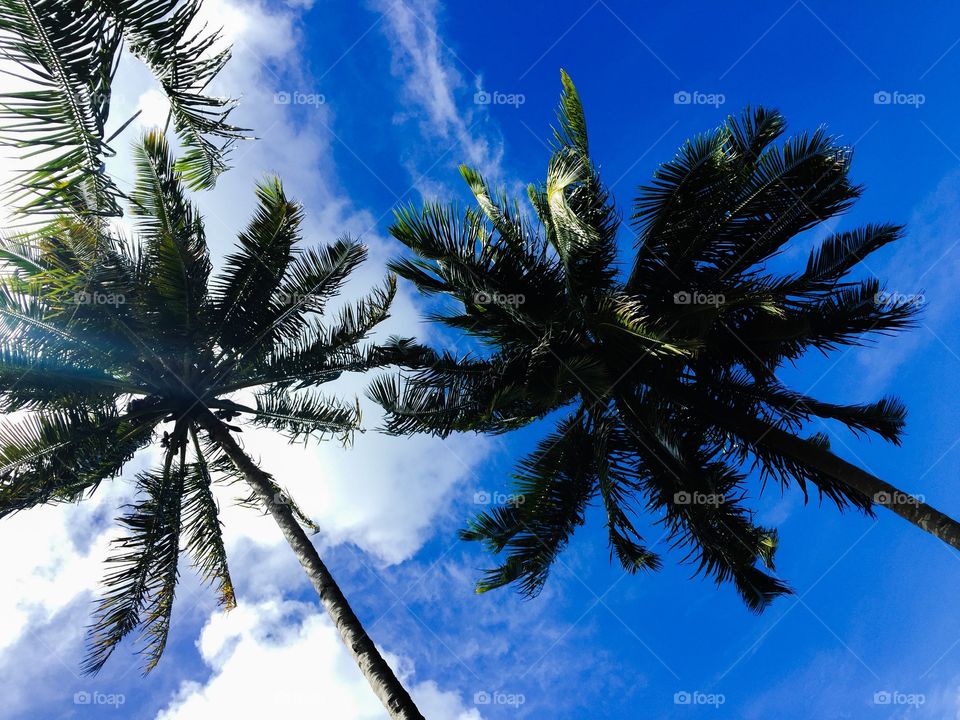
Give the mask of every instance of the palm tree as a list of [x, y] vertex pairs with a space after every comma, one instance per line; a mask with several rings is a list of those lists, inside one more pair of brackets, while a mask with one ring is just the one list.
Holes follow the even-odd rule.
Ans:
[[201, 0], [0, 0], [0, 53], [7, 62], [4, 72], [29, 84], [24, 90], [0, 94], [0, 141], [25, 149], [30, 162], [14, 181], [15, 203], [22, 212], [56, 214], [66, 209], [97, 215], [119, 215], [122, 192], [104, 170], [104, 159], [114, 154], [109, 141], [133, 119], [127, 120], [111, 138], [106, 135], [113, 81], [124, 46], [150, 68], [170, 104], [170, 119], [185, 151], [177, 167], [192, 190], [212, 186], [226, 166], [226, 152], [245, 132], [227, 122], [235, 103], [231, 99], [206, 95], [206, 88], [228, 62], [231, 49], [222, 47], [220, 35], [197, 26]]
[[877, 279], [853, 280], [848, 274], [870, 253], [902, 236], [899, 225], [872, 225], [827, 236], [803, 266], [781, 276], [767, 264], [790, 240], [847, 210], [862, 191], [849, 181], [850, 154], [821, 129], [776, 143], [786, 124], [778, 112], [757, 108], [691, 140], [640, 189], [631, 219], [637, 235], [632, 267], [622, 274], [617, 266], [619, 217], [589, 155], [584, 110], [567, 74], [546, 182], [529, 190], [535, 220], [469, 169], [461, 169], [479, 208], [464, 210], [436, 205], [400, 211], [391, 233], [415, 254], [392, 263], [392, 269], [428, 294], [453, 298], [454, 310], [437, 310], [437, 320], [478, 340], [489, 354], [435, 354], [432, 365], [400, 377], [379, 377], [369, 392], [388, 410], [387, 430], [397, 433], [505, 432], [548, 416], [557, 426], [517, 468], [514, 501], [475, 518], [462, 535], [506, 557], [478, 583], [479, 592], [517, 581], [523, 592], [535, 595], [592, 501], [604, 508], [611, 552], [629, 572], [661, 565], [634, 525], [637, 511], [647, 510], [705, 575], [734, 585], [749, 608], [758, 611], [789, 588], [771, 572], [777, 532], [757, 525], [747, 504], [749, 473], [755, 468], [763, 480], [818, 493], [842, 509], [884, 506], [959, 549], [959, 523], [832, 453], [826, 433], [804, 434], [829, 420], [898, 444], [904, 427], [905, 407], [893, 397], [858, 405], [829, 404], [784, 385], [776, 371], [814, 349], [824, 353], [909, 327], [918, 307], [910, 298], [887, 298]]
[[84, 214], [65, 215], [0, 250], [5, 266], [0, 283], [0, 410], [23, 416], [0, 423], [0, 517], [42, 504], [78, 501], [91, 495], [102, 481], [117, 477], [134, 454], [159, 439], [163, 460], [159, 467], [137, 476], [137, 500], [120, 520], [126, 532], [116, 543], [90, 635], [85, 671], [98, 672], [123, 638], [139, 627], [148, 671], [158, 663], [167, 639], [181, 552], [188, 556], [228, 609], [236, 603], [211, 484], [242, 481], [251, 488], [248, 503], [271, 514], [301, 563], [347, 647], [393, 718], [422, 717], [356, 617], [303, 528], [314, 526], [269, 474], [260, 469], [235, 438], [234, 417], [297, 438], [334, 435], [348, 440], [359, 421], [359, 407], [319, 396], [315, 388], [343, 374], [405, 361], [417, 351], [410, 341], [395, 339], [377, 346], [364, 339], [388, 314], [396, 278], [329, 319], [323, 312], [349, 275], [366, 257], [366, 247], [347, 237], [321, 249], [299, 249], [302, 212], [274, 178], [257, 186], [258, 209], [218, 277], [212, 279], [203, 221], [185, 193], [182, 176], [162, 135], [154, 132], [135, 148], [136, 179], [130, 202], [139, 240], [124, 240], [113, 234], [105, 220]]

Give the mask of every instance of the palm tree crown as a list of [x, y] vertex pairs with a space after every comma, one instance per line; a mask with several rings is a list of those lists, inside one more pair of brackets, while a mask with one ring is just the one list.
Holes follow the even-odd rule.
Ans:
[[[163, 136], [154, 132], [135, 148], [136, 181], [130, 204], [138, 238], [122, 240], [101, 220], [81, 215], [65, 216], [0, 250], [5, 266], [0, 282], [0, 410], [21, 416], [0, 424], [0, 517], [41, 504], [76, 501], [92, 494], [100, 482], [116, 476], [135, 453], [158, 439], [163, 450], [160, 467], [138, 475], [137, 500], [120, 520], [127, 533], [116, 544], [90, 636], [89, 672], [98, 670], [125, 635], [140, 627], [149, 668], [159, 660], [166, 640], [182, 547], [206, 580], [216, 585], [223, 606], [235, 603], [211, 482], [244, 478], [234, 459], [243, 455], [228, 436], [233, 417], [280, 431], [292, 439], [333, 434], [347, 439], [359, 422], [357, 406], [321, 397], [312, 389], [348, 371], [358, 371], [395, 361], [407, 345], [402, 341], [381, 345], [364, 344], [365, 336], [386, 317], [396, 287], [393, 277], [366, 298], [325, 320], [324, 308], [367, 254], [363, 245], [346, 237], [320, 249], [299, 249], [302, 210], [273, 178], [257, 187], [259, 206], [220, 275], [212, 279], [202, 218], [185, 194], [182, 179]], [[262, 473], [275, 499], [310, 524], [277, 485]], [[232, 401], [230, 395], [245, 390], [256, 398], [251, 407]]]
[[461, 169], [479, 208], [432, 206], [401, 211], [391, 233], [415, 253], [391, 267], [426, 293], [453, 297], [457, 309], [435, 315], [443, 324], [475, 337], [491, 351], [483, 356], [436, 354], [430, 367], [400, 377], [379, 378], [370, 392], [386, 409], [391, 432], [506, 431], [559, 412], [555, 428], [515, 470], [517, 501], [478, 516], [462, 535], [506, 556], [478, 585], [480, 591], [515, 582], [529, 595], [540, 591], [551, 566], [594, 501], [604, 508], [611, 552], [626, 570], [656, 569], [661, 563], [635, 526], [638, 510], [649, 511], [698, 569], [718, 582], [732, 581], [747, 606], [758, 611], [789, 588], [772, 573], [776, 531], [757, 525], [747, 503], [752, 469], [764, 480], [814, 491], [839, 505], [870, 512], [874, 497], [830, 472], [827, 435], [798, 436], [811, 420], [835, 419], [857, 434], [870, 432], [897, 443], [904, 426], [905, 407], [893, 398], [856, 406], [825, 403], [784, 385], [776, 371], [812, 349], [825, 352], [862, 343], [869, 333], [891, 333], [908, 327], [918, 308], [906, 298], [887, 302], [877, 279], [853, 280], [848, 275], [865, 256], [902, 236], [899, 225], [873, 225], [828, 236], [810, 255], [806, 265], [786, 275], [774, 273], [767, 264], [792, 238], [847, 210], [862, 191], [848, 177], [851, 155], [822, 129], [778, 142], [786, 124], [779, 113], [757, 107], [686, 143], [639, 192], [631, 219], [637, 238], [631, 267], [617, 267], [619, 215], [589, 156], [584, 110], [566, 74], [546, 183], [529, 189], [535, 219], [488, 185], [475, 170]]

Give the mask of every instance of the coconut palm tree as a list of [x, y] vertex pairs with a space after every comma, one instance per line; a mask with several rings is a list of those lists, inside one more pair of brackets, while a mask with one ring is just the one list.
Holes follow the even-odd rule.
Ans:
[[532, 218], [471, 169], [461, 169], [479, 207], [464, 210], [436, 205], [400, 211], [391, 233], [414, 253], [391, 267], [425, 293], [454, 299], [453, 309], [438, 308], [435, 317], [443, 324], [477, 339], [490, 352], [460, 356], [438, 352], [430, 367], [375, 381], [370, 394], [388, 410], [387, 429], [393, 432], [505, 432], [549, 416], [556, 427], [517, 468], [514, 501], [475, 518], [462, 535], [506, 557], [478, 583], [481, 591], [516, 582], [525, 593], [535, 594], [591, 503], [603, 506], [611, 552], [629, 572], [659, 567], [660, 559], [645, 543], [635, 525], [637, 511], [647, 510], [702, 572], [719, 582], [732, 581], [745, 603], [757, 612], [789, 588], [771, 572], [777, 534], [756, 524], [748, 504], [749, 474], [831, 500], [839, 507], [869, 512], [882, 505], [953, 546], [960, 547], [960, 524], [833, 453], [822, 421], [834, 420], [857, 435], [872, 433], [897, 444], [904, 429], [905, 407], [893, 397], [858, 405], [829, 404], [787, 386], [776, 373], [811, 350], [825, 352], [862, 344], [870, 335], [894, 333], [910, 326], [918, 308], [911, 298], [885, 295], [878, 279], [854, 280], [849, 273], [871, 252], [902, 237], [902, 227], [882, 223], [827, 236], [804, 265], [782, 274], [772, 270], [769, 260], [799, 235], [846, 211], [862, 191], [848, 179], [851, 156], [822, 129], [777, 142], [786, 125], [778, 112], [757, 108], [685, 143], [674, 159], [658, 168], [651, 184], [640, 188], [631, 219], [637, 238], [631, 266], [622, 273], [617, 264], [619, 217], [589, 155], [584, 110], [566, 74], [546, 183], [529, 189]]
[[249, 504], [270, 513], [295, 552], [348, 649], [393, 718], [422, 717], [356, 617], [304, 530], [312, 524], [268, 473], [260, 469], [236, 438], [238, 420], [278, 431], [294, 440], [333, 435], [347, 440], [360, 421], [358, 406], [322, 397], [315, 388], [343, 374], [400, 362], [418, 352], [412, 342], [396, 339], [377, 346], [364, 339], [388, 315], [396, 278], [334, 316], [323, 311], [352, 271], [366, 258], [366, 248], [348, 237], [320, 249], [300, 249], [301, 206], [287, 198], [278, 179], [266, 180], [257, 187], [258, 208], [219, 275], [212, 278], [203, 221], [185, 192], [183, 177], [161, 133], [152, 133], [135, 148], [136, 179], [130, 202], [138, 239], [119, 238], [102, 218], [80, 214], [66, 215], [0, 249], [0, 411], [17, 414], [0, 423], [0, 517], [42, 504], [72, 502], [90, 497], [102, 481], [118, 477], [133, 454], [159, 441], [163, 462], [137, 477], [137, 498], [120, 520], [126, 534], [116, 542], [90, 634], [86, 671], [97, 672], [125, 637], [139, 628], [148, 671], [157, 664], [166, 644], [181, 554], [187, 555], [227, 609], [236, 604], [212, 484], [243, 481], [250, 489]]
[[0, 0], [0, 72], [26, 84], [21, 90], [0, 94], [0, 141], [25, 149], [28, 164], [13, 181], [14, 202], [22, 212], [56, 214], [66, 209], [96, 215], [119, 215], [121, 191], [104, 170], [104, 159], [114, 154], [106, 133], [114, 78], [124, 46], [149, 67], [170, 104], [170, 119], [185, 151], [177, 164], [184, 180], [193, 190], [211, 186], [226, 167], [225, 157], [230, 145], [243, 136], [243, 130], [228, 123], [234, 100], [206, 94], [206, 88], [230, 59], [230, 47], [224, 47], [218, 32], [209, 32], [198, 23], [201, 0]]

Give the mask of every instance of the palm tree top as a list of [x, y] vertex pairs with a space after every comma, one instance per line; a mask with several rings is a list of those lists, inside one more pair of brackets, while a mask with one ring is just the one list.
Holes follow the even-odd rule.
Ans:
[[[918, 307], [908, 301], [883, 299], [878, 279], [854, 280], [849, 274], [868, 254], [901, 237], [902, 227], [885, 223], [828, 235], [795, 272], [776, 274], [768, 262], [798, 235], [847, 210], [862, 192], [849, 178], [851, 152], [822, 129], [780, 140], [787, 124], [777, 111], [759, 107], [728, 118], [721, 127], [691, 139], [638, 190], [630, 219], [635, 248], [629, 262], [619, 266], [621, 218], [589, 154], [585, 115], [575, 86], [563, 72], [563, 90], [546, 181], [528, 188], [532, 214], [490, 187], [478, 171], [461, 169], [476, 200], [476, 208], [437, 205], [401, 210], [390, 232], [413, 252], [390, 267], [425, 293], [454, 298], [455, 309], [434, 315], [444, 325], [477, 338], [489, 352], [459, 356], [438, 352], [429, 368], [376, 380], [370, 394], [388, 410], [387, 429], [393, 432], [507, 431], [561, 411], [555, 429], [514, 472], [518, 502], [478, 516], [463, 534], [506, 556], [478, 585], [480, 591], [515, 582], [528, 594], [540, 592], [550, 567], [593, 502], [604, 508], [611, 552], [630, 573], [661, 563], [636, 527], [637, 516], [647, 511], [699, 569], [719, 582], [732, 581], [748, 606], [758, 611], [789, 588], [772, 573], [776, 530], [758, 526], [748, 505], [752, 477], [814, 491], [840, 505], [870, 512], [871, 498], [772, 443], [780, 431], [794, 436], [819, 419], [834, 419], [857, 433], [870, 432], [897, 443], [903, 430], [905, 408], [893, 398], [857, 405], [828, 404], [784, 385], [777, 372], [812, 350], [828, 352], [909, 327]], [[800, 441], [802, 449], [827, 447], [826, 435], [819, 433]]]
[[[236, 479], [239, 473], [209, 436], [211, 426], [237, 420], [277, 430], [294, 440], [311, 435], [349, 437], [360, 421], [358, 405], [320, 396], [314, 388], [345, 373], [398, 362], [413, 344], [396, 338], [378, 346], [365, 339], [386, 316], [396, 288], [393, 276], [363, 299], [334, 314], [327, 307], [351, 273], [367, 257], [364, 245], [346, 236], [323, 248], [301, 248], [302, 207], [288, 199], [278, 179], [267, 179], [257, 186], [258, 208], [219, 275], [212, 274], [202, 218], [186, 194], [183, 176], [162, 134], [150, 133], [135, 147], [136, 183], [130, 199], [137, 237], [119, 238], [102, 219], [80, 214], [64, 216], [0, 248], [0, 410], [22, 416], [0, 423], [0, 517], [44, 503], [71, 502], [93, 494], [100, 482], [118, 476], [135, 453], [158, 439], [163, 450], [162, 466], [137, 476], [138, 499], [120, 520], [127, 533], [116, 545], [93, 627], [87, 669], [97, 671], [123, 637], [140, 626], [151, 668], [162, 654], [169, 623], [181, 543], [205, 579], [216, 584], [224, 606], [235, 604], [211, 482]], [[277, 485], [276, 498], [289, 499]]]

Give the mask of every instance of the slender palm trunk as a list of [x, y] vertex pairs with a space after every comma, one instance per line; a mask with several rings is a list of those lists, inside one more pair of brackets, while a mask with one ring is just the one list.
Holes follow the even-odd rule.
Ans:
[[307, 574], [348, 650], [360, 668], [374, 692], [387, 709], [391, 717], [403, 720], [423, 720], [423, 716], [416, 707], [410, 696], [378, 651], [356, 616], [304, 530], [293, 515], [289, 505], [273, 501], [270, 476], [259, 468], [236, 442], [222, 422], [210, 415], [197, 418], [213, 441], [220, 447], [243, 474], [254, 492], [274, 518]]
[[785, 456], [793, 458], [822, 472], [837, 481], [859, 492], [876, 504], [887, 508], [923, 530], [935, 536], [955, 548], [960, 549], [960, 523], [943, 513], [868, 472], [846, 461], [827, 450], [781, 429], [757, 419], [740, 418], [736, 422], [744, 437], [752, 442], [765, 446]]

